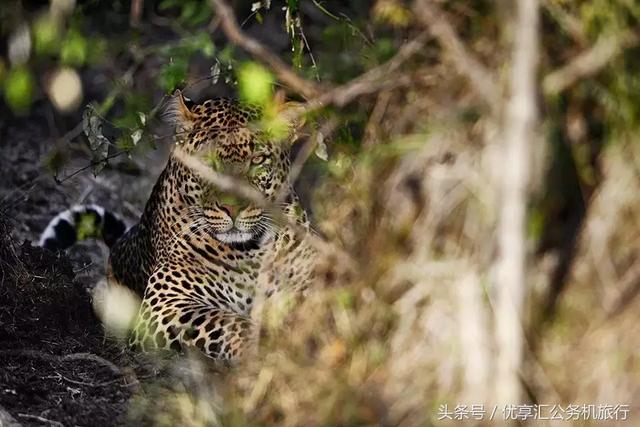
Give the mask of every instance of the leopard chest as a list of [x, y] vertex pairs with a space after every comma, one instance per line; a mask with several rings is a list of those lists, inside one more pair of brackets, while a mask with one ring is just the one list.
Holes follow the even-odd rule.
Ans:
[[209, 306], [231, 311], [243, 315], [249, 315], [255, 298], [261, 261], [264, 255], [263, 249], [245, 251], [233, 250], [226, 248], [214, 248], [207, 245], [204, 247], [192, 246], [178, 253], [174, 253], [167, 258], [167, 262], [173, 265], [173, 277], [182, 293]]

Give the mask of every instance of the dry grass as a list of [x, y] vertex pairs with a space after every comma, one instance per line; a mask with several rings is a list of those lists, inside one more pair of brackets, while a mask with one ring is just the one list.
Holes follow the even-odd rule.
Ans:
[[308, 298], [284, 313], [267, 309], [260, 356], [244, 365], [228, 389], [227, 416], [239, 424], [324, 425], [425, 425], [434, 420], [440, 402], [470, 401], [484, 403], [491, 354], [486, 335], [490, 325], [486, 289], [487, 269], [491, 259], [490, 245], [479, 244], [484, 239], [489, 242], [495, 213], [487, 202], [493, 196], [486, 186], [487, 179], [480, 147], [469, 143], [469, 135], [463, 132], [413, 135], [391, 146], [379, 147], [336, 173], [338, 180], [328, 180], [316, 195], [319, 214], [325, 219], [318, 224], [330, 242], [349, 252], [357, 262], [356, 270], [346, 275], [331, 271], [321, 275]]
[[[312, 426], [316, 425], [448, 425], [436, 418], [439, 404], [489, 404], [495, 364], [491, 281], [496, 208], [489, 148], [476, 142], [477, 129], [416, 134], [383, 147], [375, 147], [360, 159], [333, 157], [335, 172], [314, 194], [319, 227], [329, 243], [349, 253], [357, 263], [352, 270], [340, 270], [335, 259], [319, 260], [321, 273], [306, 299], [268, 301], [264, 308], [259, 352], [223, 379], [204, 374], [197, 382], [200, 387], [187, 412], [208, 414], [189, 424]], [[530, 334], [522, 379], [529, 394], [526, 402], [544, 404], [630, 404], [632, 418], [640, 396], [638, 329], [635, 314], [638, 271], [636, 263], [639, 198], [634, 190], [639, 179], [637, 150], [632, 143], [615, 146], [603, 154], [606, 178], [587, 216], [567, 294], [562, 297], [556, 317], [537, 335]], [[530, 281], [536, 282], [532, 297], [546, 289], [551, 255], [531, 259]], [[537, 298], [530, 298], [527, 310], [535, 313]], [[566, 424], [585, 425], [585, 420]]]

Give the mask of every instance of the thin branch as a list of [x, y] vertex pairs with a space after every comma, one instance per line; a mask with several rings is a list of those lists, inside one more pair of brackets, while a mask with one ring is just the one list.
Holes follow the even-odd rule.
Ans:
[[52, 420], [39, 416], [28, 414], [22, 413], [18, 413], [18, 417], [30, 419], [34, 420], [54, 426], [58, 427], [64, 427], [64, 424], [61, 423], [57, 421]]
[[606, 320], [610, 320], [621, 314], [640, 293], [640, 263], [635, 263], [625, 274], [622, 280], [622, 286], [623, 290], [607, 312], [606, 315]]
[[77, 360], [85, 361], [89, 361], [100, 364], [108, 368], [115, 374], [119, 375], [123, 375], [123, 370], [112, 362], [102, 357], [95, 354], [84, 352], [86, 353], [74, 353], [62, 356], [60, 360], [69, 361], [79, 361]]
[[298, 236], [303, 236], [317, 250], [322, 253], [329, 254], [334, 254], [339, 253], [341, 261], [350, 267], [355, 265], [354, 261], [348, 254], [321, 238], [321, 237], [300, 224], [296, 220], [285, 213], [281, 206], [264, 198], [261, 193], [247, 183], [243, 181], [230, 176], [216, 172], [199, 158], [187, 152], [179, 146], [175, 146], [172, 152], [172, 156], [194, 172], [201, 178], [218, 187], [225, 192], [234, 193], [245, 198], [257, 206], [270, 208], [278, 218], [283, 220]]
[[486, 67], [467, 50], [443, 12], [430, 0], [416, 0], [414, 7], [415, 14], [429, 30], [432, 35], [437, 39], [443, 49], [449, 56], [457, 72], [468, 79], [473, 90], [495, 111], [500, 104], [501, 91], [494, 75]]
[[517, 5], [517, 17], [515, 21], [510, 78], [510, 97], [506, 109], [507, 116], [503, 132], [504, 140], [501, 183], [501, 203], [498, 222], [497, 239], [499, 254], [495, 264], [495, 328], [497, 355], [495, 382], [495, 404], [505, 404], [521, 401], [523, 393], [520, 378], [524, 347], [524, 336], [522, 327], [523, 311], [527, 293], [526, 274], [526, 249], [525, 226], [527, 195], [531, 165], [531, 153], [535, 140], [537, 121], [537, 109], [536, 100], [539, 47], [539, 9], [538, 0], [518, 0]]
[[237, 23], [237, 20], [233, 11], [229, 5], [223, 0], [211, 0], [212, 5], [216, 11], [220, 19], [222, 28], [229, 40], [269, 66], [281, 81], [286, 84], [294, 91], [308, 98], [312, 98], [317, 96], [325, 90], [319, 85], [300, 76], [288, 65], [261, 43], [257, 40], [243, 33]]
[[203, 177], [212, 183], [222, 191], [227, 192], [234, 193], [261, 207], [266, 206], [267, 202], [259, 191], [240, 180], [229, 175], [222, 174], [215, 171], [196, 156], [187, 152], [179, 146], [175, 146], [172, 155], [178, 160], [198, 175]]
[[543, 89], [545, 94], [550, 95], [557, 94], [570, 87], [583, 78], [595, 75], [608, 65], [614, 58], [626, 49], [637, 45], [640, 41], [640, 37], [632, 32], [628, 31], [616, 35], [604, 36], [598, 39], [594, 46], [581, 53], [570, 62], [558, 69], [546, 75], [543, 81]]
[[370, 115], [364, 131], [363, 141], [362, 143], [364, 147], [371, 147], [378, 143], [380, 131], [380, 124], [382, 123], [382, 119], [386, 111], [393, 92], [387, 90], [379, 92], [378, 98]]
[[574, 16], [568, 13], [562, 5], [554, 0], [543, 0], [542, 5], [547, 11], [551, 17], [555, 19], [563, 30], [577, 43], [580, 45], [584, 45], [587, 39], [581, 21]]
[[127, 151], [122, 151], [115, 153], [104, 158], [98, 160], [92, 161], [87, 165], [75, 171], [62, 179], [60, 179], [56, 176], [54, 176], [54, 181], [55, 179], [56, 184], [61, 184], [92, 167], [96, 166], [100, 164], [105, 163], [112, 159], [120, 156], [123, 154], [127, 153]]
[[315, 100], [311, 100], [309, 104], [317, 103], [323, 106], [331, 104], [341, 107], [347, 104], [356, 98], [365, 95], [377, 92], [380, 87], [402, 77], [395, 74], [402, 65], [410, 58], [421, 51], [429, 37], [428, 33], [424, 32], [401, 46], [397, 53], [389, 60], [383, 64], [366, 72], [360, 76], [343, 85], [339, 86], [328, 92], [320, 96]]
[[[289, 173], [286, 182], [292, 185], [297, 179], [304, 165], [317, 146], [319, 142], [324, 141], [324, 139], [334, 131], [337, 125], [336, 120], [329, 120], [316, 132], [311, 135], [304, 144], [291, 165]], [[276, 198], [276, 204], [283, 201], [286, 196], [286, 188], [283, 186]]]
[[116, 384], [123, 381], [123, 378], [121, 377], [107, 381], [96, 383], [89, 382], [77, 380], [72, 379], [62, 375], [60, 375], [60, 378], [69, 383], [82, 386], [98, 388], [109, 386], [115, 384], [119, 387], [124, 388], [133, 387], [137, 387], [141, 384], [136, 380], [130, 382], [122, 384]]
[[144, 7], [144, 0], [134, 0], [131, 2], [130, 17], [130, 25], [135, 28], [139, 27], [141, 22], [141, 17]]
[[301, 110], [301, 114], [307, 113], [329, 105], [334, 105], [341, 107], [361, 96], [377, 92], [382, 89], [386, 89], [409, 83], [410, 79], [405, 75], [398, 75], [397, 71], [408, 59], [420, 51], [429, 37], [429, 33], [425, 32], [401, 46], [397, 54], [385, 63], [340, 86], [327, 88], [300, 76], [294, 71], [276, 55], [258, 41], [244, 34], [237, 24], [236, 18], [232, 10], [224, 0], [211, 0], [213, 5], [216, 9], [223, 29], [229, 40], [241, 47], [271, 68], [280, 80], [309, 100], [305, 107]]
[[359, 97], [375, 93], [384, 90], [388, 90], [413, 83], [415, 79], [410, 75], [398, 73], [399, 68], [411, 57], [420, 51], [429, 36], [426, 32], [403, 45], [396, 54], [387, 62], [342, 85], [336, 87], [304, 103], [290, 109], [288, 120], [293, 121], [308, 113], [316, 111], [329, 105], [334, 105], [338, 107], [343, 107]]

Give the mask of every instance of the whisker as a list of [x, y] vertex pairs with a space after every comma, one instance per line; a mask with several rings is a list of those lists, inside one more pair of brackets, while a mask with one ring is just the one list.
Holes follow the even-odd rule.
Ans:
[[[208, 226], [208, 224], [204, 218], [198, 218], [193, 221], [186, 223], [173, 233], [171, 237], [170, 236], [169, 246], [172, 246], [177, 239], [181, 237], [185, 237], [190, 236], [194, 234], [199, 231], [206, 226]], [[191, 230], [195, 226], [196, 230]], [[188, 234], [184, 232], [189, 231]]]

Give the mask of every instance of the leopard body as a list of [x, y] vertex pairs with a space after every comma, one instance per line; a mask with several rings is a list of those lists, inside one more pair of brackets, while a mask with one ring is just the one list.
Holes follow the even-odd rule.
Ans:
[[[260, 116], [257, 111], [226, 99], [217, 99], [194, 105], [177, 93], [168, 114], [176, 127], [176, 142], [166, 166], [155, 184], [139, 222], [121, 235], [112, 245], [109, 260], [107, 286], [124, 286], [139, 295], [142, 301], [129, 337], [130, 346], [144, 350], [197, 348], [213, 359], [236, 360], [242, 356], [255, 333], [250, 314], [256, 298], [267, 297], [285, 288], [296, 292], [307, 288], [312, 276], [314, 251], [308, 240], [308, 219], [288, 179], [290, 164], [288, 142], [273, 141], [250, 125]], [[208, 165], [217, 176], [232, 177], [262, 195], [262, 203], [239, 196], [236, 192], [221, 188], [184, 162], [187, 157]], [[52, 230], [61, 225], [53, 220], [40, 241], [45, 246], [62, 249]], [[96, 222], [99, 227], [104, 219], [97, 214]]]

